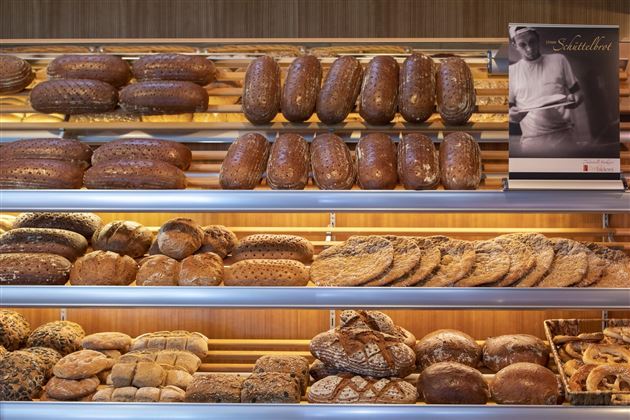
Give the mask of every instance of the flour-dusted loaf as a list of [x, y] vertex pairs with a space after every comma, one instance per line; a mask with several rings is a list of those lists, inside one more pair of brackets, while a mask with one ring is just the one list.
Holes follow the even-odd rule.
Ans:
[[354, 108], [361, 89], [362, 77], [363, 73], [361, 65], [357, 59], [348, 55], [336, 59], [331, 66], [324, 81], [318, 96], [316, 108], [318, 117], [323, 123], [331, 125], [342, 122]]
[[371, 133], [362, 137], [359, 141], [355, 150], [357, 161], [357, 179], [359, 186], [363, 189], [394, 189], [398, 183], [397, 166], [397, 154], [396, 147], [389, 135], [382, 133]]
[[430, 404], [486, 404], [490, 396], [489, 388], [482, 374], [476, 369], [464, 364], [453, 362], [439, 362], [430, 366], [423, 370], [418, 381], [418, 390], [423, 396], [425, 401]]
[[201, 359], [197, 356], [189, 351], [183, 350], [163, 350], [150, 349], [146, 350], [134, 350], [123, 355], [117, 360], [122, 363], [125, 363], [144, 360], [155, 362], [161, 365], [169, 366], [178, 370], [182, 370], [192, 375], [198, 370], [201, 364]]
[[479, 146], [472, 136], [467, 133], [461, 132], [454, 132], [445, 137], [440, 146], [440, 159], [441, 181], [445, 189], [456, 190], [463, 190], [478, 189], [481, 179], [481, 154]]
[[549, 359], [549, 349], [545, 342], [537, 337], [525, 334], [515, 334], [511, 335], [504, 335], [493, 337], [486, 339], [483, 349], [483, 364], [494, 372], [496, 372], [511, 364], [522, 362], [536, 363], [542, 366], [546, 366]]
[[445, 124], [454, 125], [461, 125], [466, 123], [469, 119], [474, 111], [476, 102], [476, 98], [472, 74], [466, 62], [460, 58], [456, 57], [450, 57], [441, 62], [437, 74], [437, 109], [441, 117]]
[[359, 112], [362, 118], [369, 124], [380, 125], [388, 124], [395, 116], [398, 103], [398, 92], [399, 70], [398, 64], [394, 58], [390, 56], [375, 56], [369, 63], [364, 74], [362, 83], [359, 107]]
[[422, 122], [428, 119], [432, 114], [435, 108], [436, 82], [434, 63], [430, 57], [420, 53], [413, 53], [406, 58], [400, 69], [398, 101], [398, 107], [399, 111], [405, 120], [409, 122], [416, 123]]
[[102, 223], [101, 218], [93, 213], [61, 212], [30, 212], [28, 213], [21, 213], [15, 220], [12, 228], [53, 228], [66, 230], [78, 233], [85, 237], [89, 242], [95, 231], [99, 229]]
[[75, 232], [60, 229], [38, 228], [17, 228], [0, 235], [0, 253], [42, 253], [59, 255], [71, 261], [75, 260], [80, 256], [84, 254], [88, 245], [87, 240], [81, 235]]
[[45, 401], [76, 401], [93, 394], [97, 389], [100, 382], [97, 376], [93, 376], [76, 380], [70, 379], [65, 379], [55, 376], [49, 380], [45, 387], [45, 393], [41, 399]]
[[286, 119], [292, 122], [302, 122], [308, 119], [314, 113], [322, 78], [322, 71], [320, 62], [316, 57], [309, 55], [294, 58], [294, 60], [289, 67], [282, 91], [281, 106], [282, 113]]
[[92, 157], [92, 164], [96, 165], [103, 162], [122, 160], [156, 160], [168, 163], [182, 170], [187, 170], [191, 164], [192, 156], [191, 150], [183, 144], [173, 141], [154, 138], [122, 138], [104, 144], [96, 149]]
[[246, 403], [299, 403], [302, 395], [299, 382], [289, 374], [278, 372], [267, 372], [263, 373], [254, 373], [247, 378], [243, 383], [241, 394], [241, 402]]
[[148, 115], [192, 113], [197, 112], [205, 112], [208, 107], [208, 101], [209, 97], [207, 91], [203, 88], [195, 83], [184, 81], [146, 81], [132, 84], [123, 88], [120, 93], [120, 105], [123, 110], [130, 113]]
[[318, 134], [311, 144], [311, 166], [313, 179], [319, 188], [325, 190], [338, 190], [351, 189], [354, 184], [356, 173], [356, 168], [352, 157], [349, 148], [341, 138], [331, 133]]
[[250, 63], [246, 71], [242, 97], [242, 106], [245, 117], [253, 124], [267, 124], [276, 116], [279, 111], [281, 98], [281, 74], [280, 69], [276, 61], [271, 56], [261, 56]]
[[309, 145], [303, 137], [295, 133], [281, 133], [271, 146], [267, 167], [266, 177], [267, 183], [272, 189], [293, 189], [300, 190], [304, 188], [308, 182], [310, 163]]
[[267, 164], [270, 149], [270, 145], [266, 138], [262, 135], [257, 133], [246, 133], [235, 140], [230, 146], [221, 166], [219, 177], [221, 188], [226, 189], [254, 189], [260, 182]]
[[165, 255], [152, 255], [144, 259], [137, 272], [135, 280], [137, 286], [177, 286], [178, 284], [180, 268], [180, 263], [176, 260]]
[[204, 232], [201, 226], [194, 220], [187, 218], [174, 218], [163, 224], [157, 234], [157, 241], [161, 253], [177, 260], [181, 260], [191, 255], [201, 247], [204, 236]]
[[209, 225], [203, 227], [204, 235], [201, 247], [195, 252], [200, 253], [211, 252], [216, 254], [222, 258], [224, 258], [231, 253], [233, 249], [238, 243], [238, 239], [235, 234], [223, 225]]
[[311, 386], [308, 395], [309, 402], [323, 404], [415, 404], [418, 397], [417, 391], [413, 385], [399, 378], [372, 378], [349, 374], [332, 375], [318, 381]]
[[129, 255], [121, 255], [117, 253], [109, 251], [94, 251], [79, 258], [74, 264], [70, 273], [70, 284], [75, 285], [103, 285], [124, 286], [128, 285], [134, 281], [138, 268], [136, 262]]
[[132, 344], [130, 351], [150, 349], [163, 350], [167, 349], [174, 350], [183, 350], [188, 351], [201, 358], [205, 358], [208, 351], [208, 338], [198, 332], [191, 332], [180, 330], [175, 331], [162, 331], [144, 334], [135, 338]]
[[81, 165], [68, 161], [52, 159], [11, 159], [0, 161], [0, 188], [5, 189], [80, 189], [83, 184], [84, 169]]
[[68, 280], [72, 264], [69, 260], [59, 255], [46, 253], [23, 253], [8, 253], [0, 254], [0, 285], [64, 285]]
[[69, 321], [54, 321], [42, 325], [32, 331], [27, 341], [27, 347], [49, 347], [54, 349], [59, 352], [62, 356], [72, 353], [81, 349], [81, 342], [86, 333], [79, 324]]
[[87, 168], [90, 164], [90, 160], [92, 155], [92, 149], [86, 144], [78, 140], [61, 138], [37, 138], [35, 139], [23, 139], [11, 142], [6, 144], [0, 148], [0, 161], [16, 159], [42, 159], [66, 161], [77, 165], [83, 168]]
[[53, 368], [54, 375], [58, 378], [76, 380], [92, 377], [104, 370], [112, 369], [114, 361], [98, 351], [90, 350], [81, 350], [62, 357]]
[[26, 318], [21, 314], [17, 312], [5, 309], [0, 309], [0, 346], [9, 351], [17, 350], [25, 345], [30, 333], [30, 325]]
[[554, 405], [558, 404], [559, 394], [559, 383], [554, 373], [547, 368], [533, 363], [522, 362], [513, 364], [506, 367], [499, 371], [495, 376], [491, 384], [491, 391], [493, 399], [499, 404], [522, 405]]
[[455, 362], [476, 368], [481, 358], [482, 349], [471, 336], [460, 331], [448, 329], [441, 329], [432, 332], [426, 335], [416, 343], [415, 350], [418, 366], [421, 371], [433, 364], [441, 362]]
[[108, 387], [98, 390], [93, 396], [92, 401], [99, 402], [184, 402], [185, 391], [175, 386], [169, 385], [168, 386], [152, 387], [144, 387], [138, 388], [129, 386], [120, 388]]
[[223, 259], [217, 254], [209, 252], [192, 255], [187, 257], [181, 261], [178, 282], [178, 286], [217, 286], [222, 283], [224, 275]]
[[343, 310], [340, 315], [340, 328], [355, 328], [370, 329], [398, 337], [406, 344], [412, 348], [415, 346], [416, 340], [414, 335], [402, 327], [395, 325], [392, 319], [386, 314], [382, 312], [373, 310]]
[[232, 258], [234, 262], [250, 259], [286, 259], [299, 261], [303, 263], [308, 263], [312, 261], [314, 252], [314, 248], [310, 241], [302, 237], [294, 235], [272, 234], [254, 234], [241, 239], [238, 245], [232, 252]]
[[398, 176], [405, 189], [412, 190], [416, 190], [433, 189], [437, 187], [440, 181], [440, 173], [439, 154], [430, 138], [420, 133], [409, 133], [404, 135], [398, 144], [397, 165]]
[[130, 346], [132, 341], [131, 337], [126, 334], [118, 332], [99, 332], [84, 337], [82, 341], [82, 348], [100, 351], [105, 350], [118, 350], [126, 353]]
[[160, 386], [165, 382], [167, 373], [163, 367], [157, 363], [148, 361], [119, 362], [112, 367], [111, 380], [114, 387], [117, 388], [132, 386], [139, 388], [144, 387], [156, 387]]
[[123, 255], [127, 255], [133, 258], [138, 258], [142, 256], [147, 252], [152, 240], [152, 234], [146, 227], [139, 223], [131, 221], [113, 221], [103, 226], [95, 232], [92, 238], [92, 245], [95, 250], [110, 251]]
[[118, 102], [118, 91], [112, 85], [98, 80], [75, 79], [44, 80], [32, 89], [30, 96], [30, 103], [34, 110], [44, 113], [77, 114], [106, 112], [114, 110]]
[[33, 72], [31, 65], [26, 61], [16, 56], [1, 54], [0, 57], [0, 94], [6, 95], [19, 92], [26, 88], [32, 82], [35, 77], [35, 72]]
[[186, 177], [183, 171], [173, 165], [157, 160], [120, 160], [118, 161], [110, 161], [101, 163], [92, 167], [85, 172], [84, 181], [86, 188], [91, 189], [186, 189]]
[[131, 72], [128, 64], [121, 58], [115, 55], [101, 54], [88, 55], [61, 55], [52, 60], [47, 67], [47, 74], [50, 79], [83, 79], [98, 80], [109, 84], [118, 88], [128, 83], [131, 78]]
[[193, 403], [241, 403], [241, 394], [243, 383], [246, 377], [236, 374], [230, 374], [212, 373], [210, 374], [201, 374], [193, 376], [193, 380], [186, 390], [185, 401]]
[[214, 81], [216, 74], [216, 69], [214, 63], [203, 56], [166, 53], [160, 54], [145, 55], [134, 62], [132, 68], [134, 77], [139, 81], [153, 81], [157, 80], [178, 81], [189, 81], [204, 86]]
[[237, 262], [226, 268], [224, 282], [225, 286], [306, 286], [309, 280], [309, 272], [307, 267], [299, 261], [284, 259], [252, 259]]

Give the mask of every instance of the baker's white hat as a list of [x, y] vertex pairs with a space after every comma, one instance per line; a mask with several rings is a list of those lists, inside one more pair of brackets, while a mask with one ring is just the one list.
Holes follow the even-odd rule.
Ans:
[[509, 29], [509, 35], [512, 40], [518, 35], [528, 32], [537, 32], [535, 28], [531, 27], [519, 26], [510, 26]]

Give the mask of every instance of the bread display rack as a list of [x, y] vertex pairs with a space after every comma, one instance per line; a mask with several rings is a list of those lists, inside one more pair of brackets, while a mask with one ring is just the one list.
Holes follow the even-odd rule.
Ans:
[[[241, 87], [219, 87], [208, 90], [212, 97], [236, 97], [234, 104], [209, 105], [210, 122], [201, 122], [202, 117], [188, 122], [77, 122], [66, 116], [51, 122], [28, 122], [24, 117], [33, 111], [22, 93], [10, 98], [0, 97], [0, 114], [23, 114], [20, 122], [3, 122], [0, 131], [0, 143], [27, 137], [60, 136], [77, 138], [90, 144], [100, 144], [120, 135], [160, 136], [194, 145], [193, 160], [199, 163], [187, 175], [191, 188], [181, 191], [61, 190], [0, 190], [1, 211], [202, 212], [311, 212], [330, 213], [330, 225], [303, 231], [321, 234], [330, 243], [336, 234], [353, 233], [335, 227], [335, 212], [494, 213], [602, 213], [602, 229], [577, 228], [575, 234], [602, 235], [602, 240], [627, 251], [629, 243], [615, 240], [615, 236], [630, 237], [629, 229], [608, 227], [608, 214], [630, 214], [630, 191], [511, 191], [501, 188], [507, 169], [507, 119], [493, 121], [490, 115], [506, 115], [507, 103], [477, 105], [478, 119], [461, 127], [447, 127], [437, 118], [416, 126], [398, 119], [387, 127], [377, 127], [351, 120], [332, 127], [313, 121], [301, 125], [279, 120], [260, 127], [244, 121], [238, 101]], [[221, 191], [217, 185], [218, 172], [228, 144], [245, 131], [259, 131], [271, 138], [284, 131], [299, 132], [309, 139], [317, 132], [331, 131], [344, 134], [345, 141], [354, 142], [366, 131], [395, 133], [422, 131], [439, 143], [447, 131], [465, 130], [475, 134], [483, 150], [485, 184], [478, 191], [360, 191], [322, 191], [307, 187], [306, 191], [274, 191], [262, 186], [253, 191]], [[0, 304], [7, 307], [165, 307], [268, 308], [510, 309], [630, 309], [630, 289], [403, 288], [241, 287], [96, 287], [0, 286]], [[469, 419], [628, 419], [629, 408], [604, 406], [580, 407], [575, 406], [429, 405], [425, 404], [407, 405], [245, 404], [26, 402], [1, 402], [1, 419], [110, 419], [114, 418], [225, 419], [243, 418], [274, 419], [415, 419], [420, 418]], [[489, 39], [327, 40], [162, 40], [4, 40], [2, 50], [29, 60], [36, 70], [61, 53], [53, 52], [58, 45], [72, 46], [76, 52], [112, 52], [131, 60], [165, 46], [173, 51], [206, 55], [218, 64], [220, 82], [241, 82], [246, 64], [263, 53], [274, 54], [283, 68], [297, 55], [311, 49], [336, 47], [339, 54], [353, 54], [365, 63], [375, 54], [392, 54], [400, 58], [414, 50], [441, 56], [451, 54], [463, 55], [477, 77], [505, 82], [508, 76], [487, 74], [503, 39]], [[630, 174], [630, 123], [621, 121], [622, 171]], [[478, 88], [479, 96], [506, 97], [506, 86]], [[629, 90], [625, 82], [620, 90], [622, 115], [630, 115]], [[221, 121], [220, 114], [236, 115], [233, 121]], [[483, 233], [483, 228], [471, 228], [469, 234]], [[239, 45], [257, 43], [258, 50]], [[321, 56], [325, 66], [333, 58]], [[620, 73], [621, 81], [627, 81], [627, 73]], [[410, 228], [402, 231], [423, 233]]]

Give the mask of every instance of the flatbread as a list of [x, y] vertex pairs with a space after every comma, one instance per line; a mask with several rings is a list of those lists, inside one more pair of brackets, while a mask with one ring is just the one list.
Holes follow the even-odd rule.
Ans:
[[587, 287], [591, 285], [600, 281], [604, 274], [607, 265], [607, 261], [588, 248], [583, 242], [584, 249], [587, 255], [588, 268], [586, 274], [580, 282], [575, 285], [577, 287]]
[[442, 237], [430, 237], [435, 239], [439, 246], [441, 254], [441, 262], [424, 285], [426, 287], [438, 287], [451, 286], [470, 272], [475, 262], [475, 251], [472, 242]]
[[323, 250], [312, 263], [310, 270], [310, 279], [318, 286], [357, 286], [367, 282], [383, 274], [389, 269], [393, 262], [394, 248], [390, 240], [378, 236], [352, 236], [345, 243]]
[[536, 262], [534, 267], [514, 285], [517, 287], [531, 287], [536, 285], [546, 275], [552, 264], [554, 259], [554, 252], [553, 245], [550, 240], [543, 235], [536, 233], [517, 233], [499, 236], [499, 238], [506, 238], [516, 240], [525, 244], [531, 248]]
[[589, 287], [606, 288], [630, 288], [630, 258], [622, 251], [612, 249], [593, 243], [587, 243], [584, 245], [597, 256], [603, 259], [606, 263], [602, 277]]
[[390, 286], [395, 287], [404, 287], [417, 285], [425, 279], [439, 265], [441, 258], [440, 248], [435, 243], [435, 242], [423, 237], [416, 237], [414, 239], [420, 251], [421, 255], [419, 262], [410, 272], [391, 283]]
[[588, 270], [588, 263], [586, 247], [578, 242], [570, 239], [560, 238], [552, 238], [551, 240], [554, 245], [554, 249], [555, 255], [553, 263], [547, 275], [545, 276], [537, 287], [566, 287], [571, 286], [582, 281]]
[[475, 259], [474, 264], [470, 272], [456, 283], [457, 287], [473, 287], [495, 282], [501, 279], [508, 273], [510, 266], [510, 257], [500, 244], [491, 240], [486, 241], [474, 241]]
[[530, 247], [524, 243], [504, 237], [499, 237], [494, 239], [494, 241], [501, 245], [510, 258], [510, 268], [506, 275], [492, 286], [495, 287], [506, 287], [511, 285], [523, 277], [535, 267], [536, 263], [535, 257]]
[[382, 275], [362, 285], [364, 286], [383, 286], [388, 284], [411, 272], [420, 262], [421, 252], [413, 239], [401, 236], [383, 236], [392, 243], [394, 251], [393, 262], [389, 270]]

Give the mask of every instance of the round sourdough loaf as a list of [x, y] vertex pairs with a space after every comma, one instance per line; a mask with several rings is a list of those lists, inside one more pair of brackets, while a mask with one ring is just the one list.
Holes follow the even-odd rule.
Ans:
[[394, 189], [398, 183], [396, 147], [389, 135], [382, 133], [371, 133], [362, 137], [359, 141], [356, 147], [355, 153], [357, 160], [357, 179], [359, 186], [363, 189]]
[[28, 337], [30, 333], [30, 325], [24, 316], [17, 312], [0, 308], [0, 345], [9, 351], [13, 351], [23, 347], [26, 343]]
[[92, 164], [97, 165], [101, 163], [109, 161], [128, 160], [158, 160], [172, 165], [182, 170], [187, 170], [191, 164], [192, 156], [191, 150], [186, 146], [177, 142], [173, 141], [151, 138], [122, 138], [105, 144], [97, 148], [92, 157]]
[[292, 122], [302, 122], [310, 118], [315, 109], [317, 98], [320, 88], [322, 76], [322, 69], [319, 61], [316, 57], [309, 55], [295, 58], [289, 67], [282, 92], [281, 107], [282, 113], [286, 119]]
[[6, 95], [19, 92], [26, 88], [33, 80], [35, 76], [30, 64], [26, 61], [13, 55], [0, 54], [0, 94]]
[[205, 236], [202, 228], [198, 223], [191, 219], [187, 218], [174, 218], [163, 224], [157, 234], [157, 240], [160, 252], [168, 256], [177, 260], [181, 260], [191, 255], [201, 247]]
[[253, 124], [267, 124], [276, 116], [280, 109], [281, 93], [281, 74], [279, 66], [273, 58], [269, 56], [261, 56], [250, 63], [246, 71], [242, 97], [242, 106], [245, 117]]
[[239, 243], [232, 251], [232, 260], [236, 262], [251, 259], [282, 259], [295, 260], [304, 263], [312, 262], [314, 251], [313, 245], [306, 239], [299, 236], [292, 235], [272, 234], [254, 234], [241, 239]]
[[81, 350], [65, 356], [58, 361], [53, 368], [53, 373], [57, 378], [73, 380], [83, 379], [97, 375], [100, 371], [111, 369], [114, 363], [114, 361], [103, 354], [93, 350]]
[[354, 184], [356, 173], [356, 168], [352, 156], [348, 147], [341, 138], [331, 133], [318, 134], [311, 144], [311, 166], [313, 179], [319, 188], [325, 190], [342, 190], [351, 189]]
[[388, 124], [395, 117], [398, 101], [399, 65], [393, 57], [389, 56], [377, 56], [372, 58], [367, 67], [364, 74], [361, 89], [359, 108], [359, 112], [362, 118], [369, 124], [380, 125]]
[[406, 121], [417, 123], [427, 120], [434, 113], [436, 90], [436, 81], [434, 63], [430, 57], [420, 53], [413, 53], [406, 58], [401, 67], [399, 85], [398, 107], [401, 114]]
[[419, 393], [423, 395], [425, 401], [430, 404], [486, 404], [490, 395], [488, 385], [484, 379], [483, 375], [476, 369], [460, 363], [452, 362], [441, 362], [432, 365], [423, 370], [421, 374], [417, 385]]
[[410, 133], [404, 135], [398, 144], [397, 163], [398, 176], [405, 189], [417, 190], [434, 189], [438, 186], [440, 180], [439, 155], [430, 138], [420, 133]]
[[308, 182], [308, 178], [310, 167], [309, 145], [303, 137], [294, 133], [282, 133], [278, 137], [272, 144], [267, 165], [266, 177], [267, 183], [272, 189], [293, 189], [300, 190], [304, 188]]
[[44, 253], [7, 253], [5, 254], [0, 254], [0, 285], [64, 285], [68, 280], [72, 265], [69, 260], [59, 255]]
[[92, 150], [89, 146], [82, 142], [74, 139], [56, 138], [40, 138], [38, 139], [24, 139], [15, 141], [4, 145], [0, 157], [1, 161], [16, 159], [42, 159], [66, 161], [77, 165], [86, 168], [90, 165], [90, 161], [92, 154]]
[[83, 185], [84, 170], [82, 166], [69, 161], [50, 159], [32, 159], [20, 159], [2, 160], [0, 164], [0, 188], [5, 189], [80, 189]]
[[187, 257], [181, 261], [178, 279], [178, 286], [217, 286], [222, 283], [224, 275], [223, 259], [215, 253], [209, 252], [192, 255]]
[[361, 89], [363, 71], [361, 65], [357, 59], [348, 55], [336, 59], [331, 66], [324, 81], [318, 96], [316, 108], [318, 117], [323, 123], [331, 125], [343, 122], [348, 115], [354, 108]]
[[53, 228], [71, 231], [79, 234], [86, 238], [86, 240], [90, 241], [95, 231], [100, 228], [102, 221], [100, 217], [93, 213], [79, 213], [49, 212], [36, 212], [32, 213], [21, 213], [16, 219], [13, 226], [15, 228]]
[[246, 133], [235, 140], [230, 146], [221, 166], [219, 177], [220, 186], [224, 189], [253, 189], [260, 184], [265, 169], [267, 165], [269, 153], [270, 145], [266, 138], [262, 135], [257, 133]]
[[139, 81], [152, 81], [156, 80], [179, 81], [189, 81], [204, 86], [214, 81], [216, 76], [216, 69], [214, 63], [205, 57], [198, 55], [173, 54], [155, 54], [143, 56], [134, 62], [132, 67], [134, 77]]
[[99, 379], [95, 376], [88, 377], [78, 380], [63, 379], [58, 377], [54, 377], [46, 384], [45, 389], [46, 395], [55, 400], [68, 401], [77, 400], [94, 393], [100, 383]]
[[542, 366], [546, 366], [549, 358], [549, 349], [545, 343], [540, 339], [534, 336], [525, 334], [515, 334], [513, 335], [504, 335], [495, 337], [491, 337], [486, 340], [483, 349], [483, 364], [494, 372], [497, 372], [507, 366], [515, 363], [522, 362], [536, 363]]
[[38, 228], [17, 228], [0, 235], [0, 253], [42, 253], [59, 255], [71, 261], [84, 254], [88, 245], [87, 240], [81, 235], [75, 232], [60, 229]]
[[177, 286], [179, 277], [180, 263], [176, 260], [165, 255], [153, 255], [145, 259], [144, 259], [138, 270], [136, 277], [136, 286]]
[[418, 365], [421, 371], [433, 364], [441, 362], [457, 362], [471, 367], [476, 368], [481, 358], [482, 349], [470, 336], [460, 331], [448, 329], [441, 329], [432, 332], [426, 335], [416, 343], [415, 349]]
[[252, 259], [237, 262], [226, 268], [224, 282], [225, 286], [306, 286], [309, 279], [308, 268], [298, 261], [283, 259]]
[[152, 234], [147, 228], [137, 222], [129, 221], [113, 221], [103, 226], [95, 232], [92, 238], [92, 245], [95, 250], [110, 251], [122, 255], [127, 255], [133, 258], [137, 258], [141, 257], [146, 253], [152, 242]]
[[64, 55], [56, 57], [47, 67], [47, 74], [50, 79], [82, 79], [99, 80], [118, 88], [128, 83], [131, 78], [131, 72], [128, 64], [121, 58], [115, 55], [101, 54], [93, 55]]
[[128, 256], [109, 251], [95, 251], [85, 255], [77, 260], [74, 264], [70, 273], [69, 282], [73, 285], [102, 285], [125, 286], [131, 284], [135, 279], [138, 267], [134, 259]]
[[118, 91], [112, 85], [98, 80], [76, 79], [60, 79], [43, 81], [34, 87], [30, 95], [30, 103], [34, 110], [44, 113], [78, 114], [114, 111], [118, 102]]
[[491, 391], [493, 399], [499, 404], [522, 405], [554, 405], [558, 404], [559, 394], [559, 385], [554, 373], [545, 367], [532, 363], [527, 363], [523, 362], [510, 365], [499, 371], [495, 376], [491, 386]]

